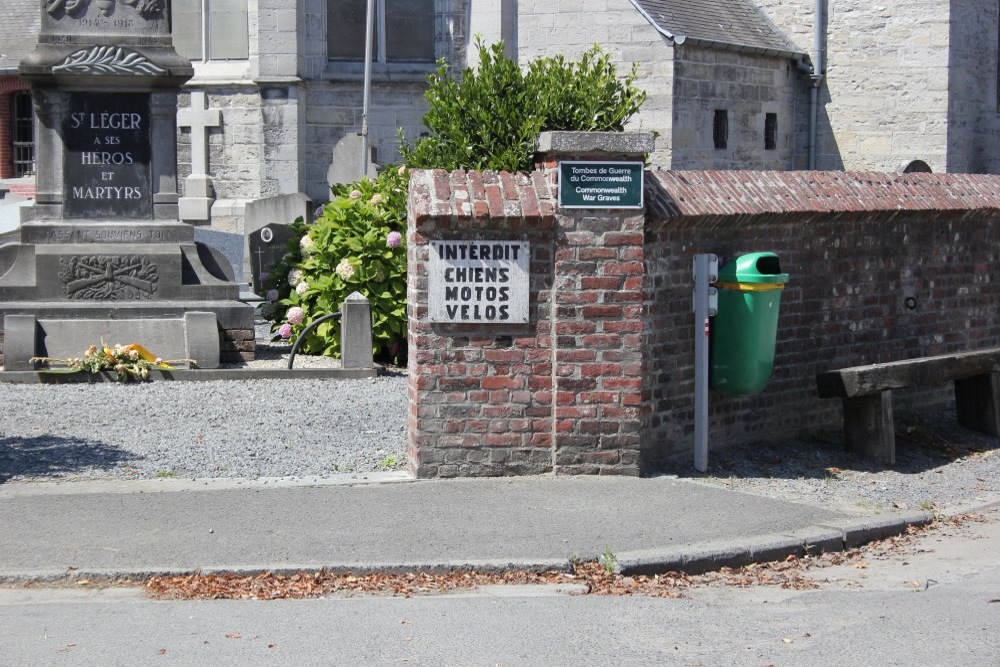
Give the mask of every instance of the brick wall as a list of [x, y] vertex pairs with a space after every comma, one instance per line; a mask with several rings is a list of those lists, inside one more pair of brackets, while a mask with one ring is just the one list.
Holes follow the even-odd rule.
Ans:
[[[710, 441], [715, 445], [839, 427], [839, 401], [820, 401], [815, 394], [815, 373], [829, 369], [1000, 345], [1000, 318], [995, 309], [1000, 290], [992, 275], [999, 265], [1000, 177], [990, 176], [821, 172], [658, 172], [652, 180], [646, 229], [647, 307], [645, 399], [649, 402], [649, 421], [644, 434], [644, 461], [648, 464], [669, 453], [691, 447], [694, 374], [690, 285], [691, 255], [701, 252], [714, 252], [724, 262], [748, 251], [775, 251], [791, 280], [782, 295], [773, 379], [761, 394], [747, 398], [711, 394]], [[900, 393], [899, 407], [945, 407], [950, 401], [949, 386]]]
[[[637, 474], [640, 437], [642, 234], [642, 215], [574, 216], [556, 215], [553, 184], [543, 171], [526, 174], [435, 171], [413, 171], [410, 189], [410, 225], [408, 238], [410, 331], [410, 465], [420, 477], [560, 473]], [[428, 321], [427, 264], [430, 240], [449, 239], [529, 240], [531, 247], [530, 274], [530, 323], [522, 325], [435, 324]]]
[[[747, 397], [711, 396], [709, 437], [712, 447], [840, 428], [840, 404], [815, 397], [815, 373], [833, 368], [1000, 345], [1000, 287], [992, 277], [1000, 258], [1000, 176], [819, 172], [647, 172], [647, 216], [556, 211], [553, 181], [542, 173], [523, 174], [414, 171], [410, 191], [410, 461], [419, 476], [490, 475], [541, 473], [635, 473], [652, 470], [667, 455], [690, 451], [693, 444], [693, 331], [691, 262], [695, 253], [714, 252], [725, 262], [747, 251], [775, 251], [791, 280], [782, 295], [774, 375], [762, 393]], [[427, 320], [427, 241], [458, 238], [525, 239], [532, 242], [530, 324], [502, 330], [490, 326], [430, 324]], [[899, 409], [939, 409], [952, 404], [949, 386], [897, 392]]]

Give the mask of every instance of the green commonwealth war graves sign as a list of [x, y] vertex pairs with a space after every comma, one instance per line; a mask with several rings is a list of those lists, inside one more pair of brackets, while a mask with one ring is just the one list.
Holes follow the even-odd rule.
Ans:
[[644, 164], [640, 162], [613, 161], [609, 162], [589, 161], [559, 161], [558, 166], [559, 177], [558, 204], [560, 208], [576, 208], [635, 209], [643, 207], [643, 190]]

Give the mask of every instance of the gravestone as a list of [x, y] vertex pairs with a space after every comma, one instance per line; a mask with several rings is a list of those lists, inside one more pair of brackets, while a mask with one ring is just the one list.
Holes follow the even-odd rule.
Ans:
[[19, 74], [31, 83], [36, 115], [37, 195], [30, 216], [21, 223], [18, 242], [0, 246], [0, 320], [4, 327], [4, 370], [31, 370], [30, 356], [79, 356], [106, 334], [105, 343], [141, 343], [162, 358], [190, 358], [196, 350], [198, 367], [218, 367], [221, 358], [237, 360], [253, 357], [253, 310], [238, 300], [239, 290], [224, 254], [195, 241], [193, 227], [179, 221], [176, 152], [177, 97], [180, 85], [194, 73], [189, 62], [177, 54], [171, 42], [170, 0], [49, 0], [39, 3], [42, 21], [36, 49], [20, 63]]
[[[361, 178], [363, 169], [362, 159], [363, 136], [356, 134], [348, 134], [341, 138], [334, 147], [332, 151], [332, 161], [327, 173], [327, 181], [330, 186], [350, 183]], [[373, 146], [369, 150], [369, 163], [366, 175], [373, 179], [377, 176], [378, 170], [375, 159], [376, 154]]]
[[283, 256], [286, 242], [296, 234], [287, 226], [300, 217], [311, 224], [313, 217], [313, 202], [305, 194], [297, 193], [255, 200], [246, 204], [244, 228], [246, 239], [245, 275], [249, 275], [251, 290], [262, 297], [261, 273], [269, 273], [273, 264]]
[[251, 289], [261, 297], [265, 296], [264, 281], [271, 271], [275, 263], [280, 260], [285, 253], [286, 244], [290, 239], [298, 237], [289, 226], [280, 224], [273, 224], [262, 227], [247, 237], [250, 253], [249, 259], [251, 266]]

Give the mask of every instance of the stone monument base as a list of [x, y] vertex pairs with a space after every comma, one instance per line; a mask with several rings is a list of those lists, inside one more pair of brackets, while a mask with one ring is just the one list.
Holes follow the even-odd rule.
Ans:
[[4, 319], [4, 333], [3, 348], [7, 362], [4, 367], [5, 371], [35, 370], [37, 365], [29, 361], [33, 357], [45, 357], [61, 359], [82, 357], [85, 349], [80, 347], [81, 338], [95, 344], [105, 343], [110, 346], [118, 343], [127, 344], [138, 342], [154, 354], [178, 367], [193, 368], [218, 368], [220, 364], [220, 343], [216, 314], [209, 312], [190, 311], [177, 318], [130, 320], [107, 319], [101, 320], [77, 318], [71, 319], [38, 319], [31, 315], [7, 315]]
[[20, 231], [21, 242], [0, 246], [0, 321], [4, 326], [2, 357], [5, 370], [32, 370], [31, 356], [43, 356], [55, 358], [80, 357], [91, 344], [139, 343], [163, 359], [195, 359], [198, 368], [217, 368], [220, 362], [253, 360], [255, 347], [253, 307], [239, 300], [239, 286], [233, 282], [233, 268], [220, 251], [194, 240], [193, 226], [175, 222], [85, 222], [80, 224], [25, 222]]

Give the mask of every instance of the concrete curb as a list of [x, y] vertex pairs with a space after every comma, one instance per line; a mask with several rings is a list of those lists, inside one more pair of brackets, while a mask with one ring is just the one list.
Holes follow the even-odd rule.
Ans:
[[28, 584], [79, 585], [82, 580], [98, 584], [110, 584], [124, 582], [143, 582], [155, 577], [183, 577], [195, 574], [208, 575], [256, 576], [266, 573], [289, 576], [303, 572], [359, 575], [378, 574], [406, 574], [414, 572], [441, 574], [472, 571], [485, 574], [502, 574], [508, 572], [572, 572], [572, 564], [569, 559], [515, 560], [501, 561], [476, 561], [425, 563], [415, 562], [407, 563], [330, 564], [318, 565], [314, 563], [301, 565], [283, 564], [272, 567], [246, 565], [191, 569], [176, 568], [122, 569], [35, 570], [0, 574], [0, 586], [14, 586]]
[[790, 555], [798, 557], [824, 552], [842, 551], [869, 542], [903, 533], [911, 525], [926, 525], [933, 521], [934, 515], [927, 512], [916, 512], [875, 519], [846, 519], [827, 525], [818, 525], [798, 531], [757, 536], [745, 539], [710, 542], [656, 552], [624, 553], [619, 556], [619, 572], [624, 575], [650, 575], [676, 571], [694, 574], [717, 570], [723, 567], [742, 567], [750, 564], [783, 560]]

